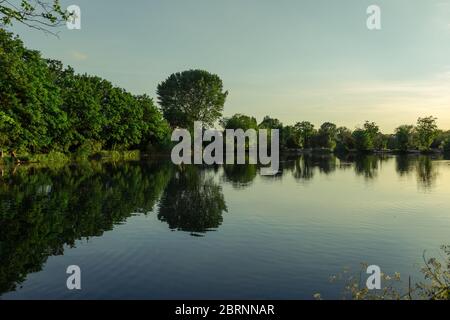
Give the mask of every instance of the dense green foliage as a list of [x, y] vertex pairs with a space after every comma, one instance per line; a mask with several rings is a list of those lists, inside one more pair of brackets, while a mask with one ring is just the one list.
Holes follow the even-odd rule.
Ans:
[[224, 105], [228, 92], [223, 90], [223, 85], [222, 81], [217, 75], [201, 70], [188, 70], [170, 75], [167, 79], [158, 85], [157, 89], [158, 101], [165, 117], [171, 125], [173, 127], [190, 128], [194, 121], [201, 121], [207, 126], [213, 126], [214, 122], [221, 117]]
[[431, 117], [420, 118], [418, 119], [416, 128], [417, 136], [417, 141], [419, 149], [425, 151], [429, 151], [430, 148], [434, 140], [438, 134], [438, 129], [436, 123], [436, 118], [429, 116]]
[[398, 149], [402, 151], [406, 151], [412, 148], [414, 143], [413, 138], [414, 130], [414, 126], [410, 125], [402, 125], [395, 130], [395, 136], [397, 141], [397, 145]]
[[257, 120], [253, 117], [248, 116], [241, 114], [236, 114], [229, 118], [225, 118], [221, 119], [220, 123], [223, 127], [225, 129], [242, 129], [244, 130], [253, 129], [257, 130], [258, 128]]
[[178, 172], [170, 181], [162, 196], [159, 204], [158, 219], [167, 223], [171, 229], [191, 232], [192, 235], [199, 235], [207, 231], [218, 228], [222, 224], [223, 218], [223, 213], [227, 212], [227, 208], [221, 186], [210, 176], [208, 178], [207, 173], [194, 166], [188, 166]]
[[447, 139], [443, 142], [442, 147], [444, 151], [444, 152], [449, 153], [450, 153], [450, 139]]
[[150, 147], [159, 147], [165, 144], [169, 133], [169, 127], [152, 100], [147, 96], [135, 96], [103, 79], [93, 76], [76, 74], [72, 68], [64, 68], [61, 62], [53, 60], [44, 60], [38, 52], [26, 49], [21, 40], [0, 29], [0, 149], [34, 153], [47, 153], [51, 151], [93, 153], [103, 149], [125, 150], [134, 148], [143, 149]]
[[428, 152], [432, 149], [437, 150], [449, 149], [450, 131], [445, 132], [437, 129], [436, 119], [432, 117], [419, 118], [417, 126], [409, 125], [404, 125], [400, 126], [396, 129], [394, 134], [383, 134], [376, 123], [372, 122], [366, 121], [363, 126], [352, 131], [345, 127], [337, 127], [335, 123], [327, 122], [323, 123], [317, 130], [311, 122], [305, 121], [299, 122], [292, 126], [285, 126], [277, 119], [272, 118], [268, 116], [264, 117], [263, 121], [258, 125], [254, 117], [241, 114], [236, 114], [231, 117], [222, 119], [220, 123], [224, 129], [276, 129], [280, 130], [280, 146], [284, 149], [316, 149], [341, 152], [357, 151], [358, 152], [366, 152], [392, 150], [401, 152], [418, 151]]
[[[43, 59], [39, 52], [25, 48], [21, 40], [4, 30], [0, 30], [0, 149], [3, 153], [20, 154], [59, 153], [74, 154], [81, 156], [97, 154], [104, 150], [154, 150], [169, 146], [170, 127], [192, 128], [193, 121], [201, 121], [207, 126], [212, 126], [221, 116], [228, 92], [223, 90], [222, 80], [218, 76], [202, 70], [190, 70], [172, 74], [158, 86], [157, 92], [162, 114], [149, 96], [143, 95], [134, 95], [102, 78], [85, 74], [76, 74], [71, 67], [64, 67], [60, 61]], [[343, 152], [353, 151], [365, 152], [391, 150], [406, 152], [413, 150], [425, 152], [438, 149], [449, 150], [450, 133], [438, 130], [435, 117], [418, 118], [416, 126], [404, 125], [397, 128], [393, 135], [382, 134], [377, 124], [367, 121], [363, 126], [353, 131], [326, 121], [317, 130], [312, 122], [302, 121], [292, 126], [285, 126], [277, 119], [266, 116], [259, 125], [254, 117], [236, 113], [232, 117], [220, 119], [220, 124], [226, 129], [280, 129], [280, 146], [284, 149], [319, 149]]]

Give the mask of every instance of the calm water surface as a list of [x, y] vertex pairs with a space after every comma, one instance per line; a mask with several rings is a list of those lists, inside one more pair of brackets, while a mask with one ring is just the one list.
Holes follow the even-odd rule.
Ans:
[[[282, 172], [274, 177], [260, 176], [257, 166], [174, 167], [168, 161], [125, 163], [82, 163], [59, 168], [18, 167], [14, 172], [4, 170], [0, 183], [0, 298], [5, 299], [52, 298], [75, 299], [82, 298], [197, 299], [235, 298], [310, 299], [319, 291], [324, 298], [340, 298], [343, 286], [329, 283], [329, 277], [349, 267], [359, 273], [361, 261], [378, 265], [387, 273], [399, 272], [416, 280], [422, 279], [419, 272], [423, 251], [430, 255], [438, 254], [439, 245], [450, 243], [450, 162], [442, 158], [418, 157], [359, 157], [303, 156], [282, 161]], [[70, 265], [79, 265], [82, 273], [82, 291], [66, 290], [66, 268]]]

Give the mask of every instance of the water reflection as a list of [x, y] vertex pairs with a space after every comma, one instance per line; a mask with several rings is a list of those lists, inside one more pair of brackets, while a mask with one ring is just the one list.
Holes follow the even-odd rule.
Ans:
[[196, 236], [219, 227], [223, 220], [222, 213], [227, 211], [224, 197], [221, 186], [213, 180], [213, 176], [208, 176], [207, 172], [194, 166], [188, 166], [180, 168], [172, 178], [166, 188], [160, 202], [159, 206], [158, 219], [168, 224], [170, 229], [176, 230], [187, 231]]
[[[204, 167], [191, 166], [175, 167], [168, 162], [150, 163], [97, 163], [93, 162], [57, 168], [16, 167], [9, 170], [3, 169], [3, 174], [0, 178], [0, 294], [16, 289], [29, 273], [41, 270], [48, 257], [54, 255], [62, 255], [66, 246], [73, 247], [77, 240], [101, 235], [106, 231], [113, 229], [116, 224], [123, 223], [135, 213], [147, 214], [154, 211], [158, 219], [172, 230], [187, 232], [193, 236], [201, 236], [222, 226], [227, 206], [221, 183], [229, 184], [235, 188], [250, 188], [258, 179], [259, 166], [253, 165], [231, 165]], [[299, 182], [311, 181], [319, 174], [329, 175], [337, 171], [352, 169], [357, 175], [369, 180], [376, 179], [385, 162], [393, 161], [395, 170], [399, 176], [415, 175], [419, 188], [432, 189], [439, 175], [437, 158], [422, 156], [381, 157], [376, 155], [339, 157], [322, 155], [303, 155], [295, 158], [282, 159], [278, 179], [293, 178]]]
[[431, 158], [426, 156], [422, 156], [417, 159], [416, 172], [418, 181], [420, 186], [421, 186], [425, 189], [429, 189], [433, 187], [437, 179], [438, 175], [438, 171]]
[[244, 165], [231, 164], [227, 164], [223, 166], [224, 172], [224, 180], [232, 184], [236, 188], [244, 188], [250, 186], [256, 177], [258, 170], [257, 165], [248, 164]]
[[434, 186], [439, 174], [436, 164], [435, 160], [440, 160], [440, 157], [435, 157], [425, 156], [420, 156], [415, 157], [401, 156], [396, 157], [396, 167], [397, 171], [400, 176], [404, 176], [414, 174], [416, 175], [417, 181], [420, 188], [425, 189], [429, 189]]
[[50, 255], [63, 255], [65, 245], [73, 247], [77, 239], [100, 236], [115, 225], [123, 222], [135, 212], [145, 213], [151, 211], [170, 178], [172, 167], [151, 164], [141, 165], [129, 163], [125, 165], [116, 166], [111, 164], [96, 164], [80, 165], [57, 169], [44, 168], [40, 169], [22, 168], [4, 176], [0, 183], [0, 294], [16, 289], [17, 284], [22, 282], [29, 273], [39, 271]]
[[399, 155], [401, 156], [396, 157], [396, 169], [397, 173], [401, 176], [405, 176], [411, 173], [414, 168], [414, 163], [416, 159], [416, 157], [412, 157], [404, 155]]

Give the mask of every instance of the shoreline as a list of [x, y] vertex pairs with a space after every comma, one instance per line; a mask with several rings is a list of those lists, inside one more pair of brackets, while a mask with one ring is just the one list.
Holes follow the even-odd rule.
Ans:
[[[11, 156], [5, 156], [0, 159], [0, 166], [6, 167], [8, 166], [42, 164], [40, 165], [51, 164], [63, 164], [80, 162], [85, 161], [111, 161], [115, 162], [124, 161], [138, 161], [152, 159], [165, 159], [170, 158], [170, 152], [163, 152], [149, 153], [138, 150], [122, 151], [110, 151], [104, 150], [87, 156], [79, 156], [75, 154], [66, 154], [58, 152], [52, 152], [48, 154], [18, 155], [19, 161], [15, 161]], [[435, 149], [428, 152], [422, 152], [418, 150], [409, 150], [405, 152], [397, 150], [375, 150], [363, 152], [353, 150], [345, 151], [341, 151], [325, 149], [284, 149], [280, 150], [280, 157], [293, 156], [309, 155], [338, 156], [363, 156], [376, 155], [381, 156], [385, 155], [404, 156], [440, 156], [450, 155], [442, 150]]]

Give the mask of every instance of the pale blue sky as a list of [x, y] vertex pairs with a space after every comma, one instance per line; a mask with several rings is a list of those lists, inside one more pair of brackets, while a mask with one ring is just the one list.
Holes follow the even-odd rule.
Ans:
[[[62, 1], [63, 5], [78, 4], [82, 11], [82, 29], [71, 31], [61, 28], [60, 39], [15, 25], [11, 30], [19, 33], [28, 47], [40, 50], [48, 57], [59, 59], [75, 68], [79, 72], [99, 75], [136, 94], [146, 93], [155, 98], [156, 85], [173, 72], [194, 68], [201, 68], [219, 75], [230, 92], [224, 114], [243, 113], [255, 116], [260, 120], [267, 114], [278, 118], [288, 125], [306, 119], [318, 125], [326, 120], [353, 128], [367, 120], [376, 121], [385, 131], [391, 131], [397, 124], [414, 123], [418, 116], [434, 115], [438, 117], [440, 126], [450, 130], [450, 0], [385, 0], [381, 1], [351, 0], [220, 0], [147, 0], [119, 1], [97, 0]], [[366, 27], [366, 8], [372, 4], [380, 5], [382, 14], [382, 31], [369, 31]]]

